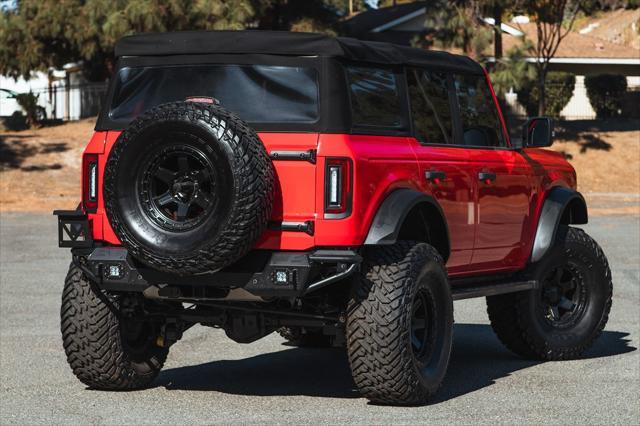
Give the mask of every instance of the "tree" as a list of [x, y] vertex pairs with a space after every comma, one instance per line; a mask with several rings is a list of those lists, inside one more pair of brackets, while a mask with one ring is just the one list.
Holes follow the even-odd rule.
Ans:
[[339, 18], [339, 14], [346, 14], [348, 5], [346, 0], [253, 0], [256, 5], [258, 20], [257, 28], [268, 30], [287, 30], [321, 32], [334, 34], [333, 27]]
[[138, 32], [186, 30], [193, 29], [242, 29], [254, 20], [256, 2], [248, 0], [120, 0], [19, 0], [15, 9], [2, 11], [0, 15], [0, 74], [29, 77], [30, 73], [37, 70], [43, 71], [51, 67], [59, 67], [68, 62], [83, 61], [87, 77], [92, 80], [102, 80], [109, 75], [113, 58], [113, 50], [116, 40], [123, 36]]
[[86, 78], [93, 81], [102, 81], [110, 75], [113, 69], [113, 51], [116, 41], [123, 36], [135, 33], [192, 30], [242, 29], [247, 28], [332, 32], [332, 26], [338, 19], [337, 6], [346, 5], [345, 0], [18, 0], [15, 8], [0, 9], [0, 74], [28, 78], [32, 71], [45, 71], [51, 67], [59, 68], [66, 63], [82, 61]]
[[498, 98], [502, 101], [502, 96], [511, 89], [518, 90], [528, 83], [535, 79], [536, 75], [534, 67], [530, 63], [526, 61], [526, 54], [531, 48], [532, 44], [528, 39], [524, 39], [522, 43], [513, 47], [506, 52], [504, 56], [496, 59], [490, 72], [491, 80]]
[[[518, 90], [535, 78], [535, 70], [526, 60], [526, 53], [532, 45], [527, 39], [519, 46], [514, 46], [505, 53], [502, 46], [502, 34], [501, 25], [503, 15], [514, 12], [518, 7], [518, 3], [505, 0], [458, 0], [453, 2], [446, 2], [442, 1], [433, 6], [432, 12], [428, 10], [429, 17], [425, 23], [425, 29], [426, 35], [424, 40], [416, 44], [423, 47], [429, 47], [433, 45], [448, 49], [454, 48], [459, 49], [465, 54], [472, 57], [488, 68], [499, 101], [504, 105], [504, 94], [511, 88]], [[490, 62], [488, 56], [488, 48], [492, 40], [494, 45], [494, 62]], [[484, 18], [492, 15], [494, 21], [492, 26], [488, 25]]]
[[502, 30], [503, 15], [512, 13], [517, 6], [517, 2], [506, 0], [483, 0], [479, 2], [484, 16], [489, 16], [493, 18], [494, 46], [494, 58], [498, 61], [503, 55]]
[[458, 0], [451, 2], [441, 0], [431, 8], [436, 13], [430, 13], [425, 23], [425, 38], [414, 44], [423, 47], [435, 46], [447, 49], [459, 49], [466, 55], [480, 61], [484, 61], [486, 48], [490, 45], [493, 31], [483, 24], [481, 9], [483, 4], [478, 0]]
[[530, 50], [536, 60], [535, 65], [539, 96], [538, 101], [538, 115], [545, 115], [546, 106], [545, 82], [551, 60], [555, 55], [562, 41], [572, 30], [580, 5], [579, 1], [567, 0], [530, 0], [523, 3], [524, 9], [535, 22], [536, 30], [536, 39]]

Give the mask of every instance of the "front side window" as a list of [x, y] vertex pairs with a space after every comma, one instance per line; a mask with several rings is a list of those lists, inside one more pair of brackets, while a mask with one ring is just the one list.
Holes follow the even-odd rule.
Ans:
[[109, 113], [110, 120], [128, 122], [147, 110], [163, 103], [184, 100], [189, 97], [199, 96], [215, 98], [224, 107], [249, 123], [315, 123], [319, 117], [319, 95], [317, 71], [313, 68], [280, 66], [211, 64], [201, 65], [157, 66], [126, 68], [120, 69], [116, 77], [116, 85]]
[[348, 84], [350, 95], [352, 114], [352, 122], [355, 127], [380, 127], [398, 129], [404, 127], [403, 115], [399, 87], [396, 75], [391, 70], [379, 68], [348, 66], [347, 70]]
[[454, 75], [457, 101], [459, 106], [463, 135], [464, 146], [489, 147], [506, 147], [506, 142], [502, 131], [502, 127], [494, 101], [484, 76], [474, 75]]
[[414, 69], [408, 69], [407, 73], [409, 96], [413, 123], [416, 136], [422, 143], [437, 144], [447, 144], [452, 143], [453, 135], [452, 115], [449, 100], [447, 77], [446, 73]]

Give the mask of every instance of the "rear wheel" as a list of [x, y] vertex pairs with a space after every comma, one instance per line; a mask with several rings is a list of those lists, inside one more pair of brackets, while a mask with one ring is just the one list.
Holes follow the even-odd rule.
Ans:
[[532, 291], [487, 297], [488, 314], [493, 328], [500, 340], [513, 352], [527, 358], [547, 360], [555, 360], [576, 358], [589, 347], [600, 334], [607, 322], [612, 300], [612, 281], [607, 259], [599, 245], [582, 230], [563, 226], [558, 231], [558, 236], [554, 245], [541, 261], [531, 266], [526, 274], [540, 282], [540, 288]]
[[61, 311], [61, 328], [64, 347], [69, 365], [78, 379], [92, 388], [106, 390], [121, 390], [141, 388], [148, 386], [158, 374], [168, 356], [168, 348], [159, 347], [156, 343], [159, 332], [157, 324], [150, 322], [128, 320], [118, 315], [114, 310], [119, 301], [113, 301], [114, 306], [110, 306], [106, 299], [106, 295], [96, 288], [76, 266], [71, 265], [65, 281]]
[[348, 356], [354, 380], [361, 393], [373, 402], [387, 404], [415, 405], [425, 403], [439, 388], [447, 370], [452, 344], [453, 308], [451, 293], [443, 260], [437, 251], [428, 244], [404, 241], [393, 245], [371, 248], [365, 255], [365, 262], [353, 295], [349, 303], [346, 329]]

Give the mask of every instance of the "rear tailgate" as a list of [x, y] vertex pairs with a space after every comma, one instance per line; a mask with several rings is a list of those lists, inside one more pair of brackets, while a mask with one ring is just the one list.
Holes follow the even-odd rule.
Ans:
[[[314, 246], [313, 232], [295, 231], [278, 229], [283, 225], [293, 227], [297, 225], [303, 227], [306, 222], [314, 222], [316, 214], [316, 166], [315, 162], [302, 159], [291, 160], [274, 158], [273, 163], [276, 174], [276, 180], [273, 210], [271, 225], [257, 244], [257, 248], [270, 249], [304, 250]], [[317, 149], [319, 135], [315, 133], [259, 133], [260, 138], [270, 154], [276, 152], [284, 153], [313, 151]]]
[[[283, 222], [291, 226], [315, 220], [316, 192], [316, 165], [308, 161], [274, 160], [273, 163], [276, 175], [273, 211], [269, 229], [263, 234], [255, 248], [268, 249], [306, 250], [313, 247], [315, 242], [312, 233], [282, 230], [278, 229]], [[317, 149], [319, 135], [315, 133], [260, 133], [259, 135], [268, 152], [302, 152]], [[97, 214], [91, 215], [93, 226], [93, 234], [95, 239], [102, 239], [113, 244], [120, 244], [106, 217], [102, 197], [100, 197]], [[100, 173], [104, 171], [104, 167], [110, 150], [120, 133], [111, 131], [100, 135], [102, 139], [94, 144], [96, 149], [90, 152], [104, 152], [100, 159]], [[101, 173], [98, 179], [103, 183], [103, 177]]]

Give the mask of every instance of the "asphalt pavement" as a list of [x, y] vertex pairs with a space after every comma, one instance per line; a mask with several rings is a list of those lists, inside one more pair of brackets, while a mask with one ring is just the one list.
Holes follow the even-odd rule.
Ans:
[[595, 217], [585, 229], [602, 244], [613, 270], [614, 298], [609, 324], [596, 344], [580, 360], [542, 363], [523, 360], [505, 350], [493, 334], [486, 318], [484, 299], [455, 302], [454, 348], [447, 378], [436, 399], [428, 406], [411, 408], [374, 406], [355, 392], [343, 349], [298, 349], [283, 345], [283, 340], [275, 334], [247, 346], [234, 343], [221, 331], [196, 325], [172, 348], [164, 370], [149, 390], [126, 392], [91, 391], [74, 378], [64, 356], [59, 328], [60, 295], [70, 258], [68, 250], [57, 248], [55, 218], [48, 215], [1, 214], [0, 219], [0, 424], [228, 424], [235, 423], [338, 424], [422, 424], [426, 423], [503, 424], [638, 424], [640, 420], [640, 259], [640, 218], [628, 216]]

